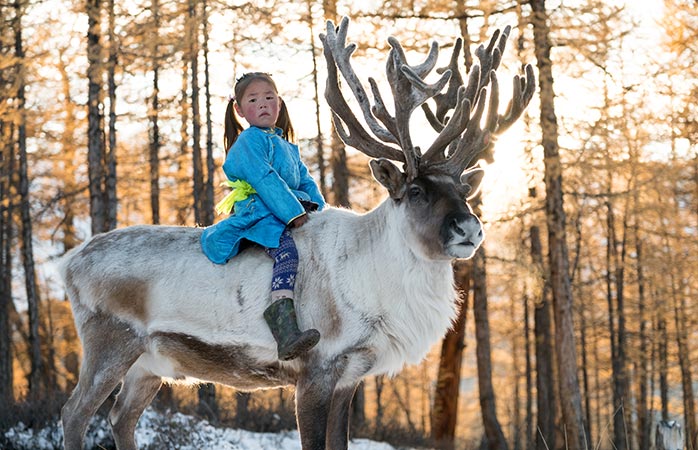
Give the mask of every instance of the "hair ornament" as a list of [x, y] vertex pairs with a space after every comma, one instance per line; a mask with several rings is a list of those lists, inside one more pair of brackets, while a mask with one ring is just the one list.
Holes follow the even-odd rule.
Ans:
[[227, 101], [229, 102], [233, 102], [235, 101], [235, 97], [234, 93], [232, 93], [227, 96]]

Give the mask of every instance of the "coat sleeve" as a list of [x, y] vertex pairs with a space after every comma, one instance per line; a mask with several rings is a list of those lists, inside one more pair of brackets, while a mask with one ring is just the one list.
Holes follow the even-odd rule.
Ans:
[[322, 210], [327, 205], [315, 181], [310, 174], [306, 166], [300, 158], [299, 159], [298, 169], [300, 174], [300, 180], [299, 189], [309, 195], [311, 200], [312, 201], [318, 204], [318, 210]]
[[242, 133], [230, 151], [222, 168], [229, 179], [242, 179], [249, 183], [255, 190], [259, 198], [280, 221], [287, 225], [294, 219], [304, 214], [305, 210], [289, 187], [272, 166], [269, 157], [270, 153], [267, 139], [259, 139], [255, 136]]

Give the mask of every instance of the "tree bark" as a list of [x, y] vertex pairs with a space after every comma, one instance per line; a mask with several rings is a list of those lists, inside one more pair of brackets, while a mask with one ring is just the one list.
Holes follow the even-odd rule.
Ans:
[[176, 214], [178, 224], [183, 225], [187, 224], [190, 206], [191, 193], [189, 189], [189, 177], [187, 160], [188, 158], [188, 148], [189, 134], [188, 127], [190, 118], [189, 117], [188, 91], [189, 81], [189, 62], [187, 56], [183, 54], [181, 62], [182, 67], [181, 86], [179, 102], [180, 124], [180, 130], [179, 153], [177, 160], [177, 197]]
[[61, 201], [64, 215], [61, 224], [63, 235], [63, 250], [65, 253], [79, 244], [75, 226], [75, 211], [74, 200], [79, 190], [76, 181], [76, 165], [75, 161], [76, 151], [75, 143], [76, 141], [75, 132], [78, 128], [76, 119], [75, 104], [71, 96], [70, 85], [70, 76], [68, 67], [63, 58], [63, 51], [61, 51], [58, 64], [58, 69], [61, 79], [61, 91], [63, 98], [63, 109], [65, 116], [63, 123], [64, 127], [61, 139], [61, 158], [63, 162], [63, 197]]
[[646, 319], [644, 263], [643, 255], [643, 248], [639, 230], [639, 218], [637, 194], [637, 188], [634, 188], [636, 194], [634, 212], [636, 216], [633, 229], [636, 255], [636, 265], [638, 296], [639, 336], [639, 353], [635, 371], [637, 374], [637, 387], [638, 395], [637, 401], [638, 435], [639, 450], [649, 450], [650, 446], [650, 433], [651, 425], [650, 414], [648, 406], [648, 375], [649, 343]]
[[[15, 128], [11, 121], [0, 120], [0, 142], [2, 143], [0, 157], [0, 403], [9, 406], [14, 405], [13, 376], [12, 327], [10, 319], [12, 301], [12, 254], [11, 249], [13, 220], [12, 219], [12, 184], [14, 169], [14, 147], [13, 140]], [[9, 86], [10, 84], [5, 73], [0, 73], [3, 86]], [[0, 6], [0, 11], [4, 11], [4, 7]]]
[[659, 383], [661, 411], [661, 418], [665, 421], [669, 420], [669, 396], [668, 373], [668, 333], [665, 318], [662, 311], [658, 310], [657, 329], [657, 334], [659, 337], [659, 341], [657, 345], [657, 350], [659, 362]]
[[484, 246], [479, 249], [474, 258], [472, 279], [473, 285], [473, 306], [476, 340], [476, 352], [480, 406], [487, 445], [488, 450], [509, 450], [496, 414], [495, 395], [492, 380], [492, 373], [490, 339], [486, 283], [486, 261], [485, 250]]
[[[582, 376], [583, 394], [585, 418], [588, 428], [589, 436], [593, 436], [592, 430], [591, 409], [591, 396], [588, 369], [589, 365], [588, 361], [587, 340], [586, 302], [581, 301], [578, 310], [580, 329], [580, 346], [582, 366], [581, 370]], [[584, 294], [580, 294], [580, 298], [584, 299]]]
[[151, 47], [150, 59], [153, 76], [153, 88], [151, 102], [151, 106], [149, 112], [150, 130], [149, 135], [149, 170], [150, 192], [151, 222], [154, 224], [160, 224], [160, 193], [159, 184], [160, 180], [159, 173], [159, 154], [161, 145], [160, 141], [159, 120], [159, 83], [160, 61], [159, 49], [160, 21], [160, 9], [159, 0], [151, 0], [151, 11], [153, 23], [153, 28], [150, 39]]
[[104, 188], [104, 144], [102, 88], [102, 82], [103, 66], [101, 56], [102, 48], [100, 40], [101, 36], [101, 11], [102, 7], [101, 0], [87, 0], [86, 7], [88, 17], [87, 52], [88, 65], [87, 69], [88, 87], [88, 168], [90, 203], [91, 230], [93, 235], [107, 230], [107, 218]]
[[[552, 338], [552, 321], [548, 282], [546, 278], [543, 283], [539, 301], [535, 303], [534, 314], [535, 349], [537, 404], [537, 432], [534, 439], [536, 449], [549, 448], [556, 448], [555, 441], [555, 419], [557, 411], [555, 396], [554, 382], [553, 355], [555, 350]], [[538, 272], [542, 274], [546, 273], [543, 258], [539, 227], [534, 225], [530, 230], [531, 251], [532, 261]]]
[[205, 107], [205, 116], [207, 136], [206, 139], [206, 177], [203, 195], [204, 199], [202, 204], [204, 225], [212, 225], [214, 221], [214, 182], [215, 166], [213, 152], [213, 130], [211, 108], [210, 75], [209, 56], [208, 7], [209, 9], [208, 0], [203, 0], [203, 45], [204, 67]]
[[564, 432], [567, 437], [567, 448], [574, 450], [581, 450], [591, 447], [585, 428], [579, 387], [574, 327], [572, 312], [573, 301], [569, 273], [569, 260], [566, 239], [565, 218], [562, 189], [562, 170], [559, 155], [557, 121], [555, 114], [552, 68], [550, 57], [551, 47], [544, 0], [531, 0], [534, 35], [535, 51], [539, 73], [542, 137], [542, 144], [544, 152], [546, 197], [546, 214], [548, 230], [548, 252], [551, 285], [554, 303], [558, 374], [560, 382], [560, 400]]
[[458, 316], [442, 341], [442, 345], [432, 411], [431, 430], [431, 438], [440, 449], [452, 449], [454, 444], [460, 386], [462, 355], [465, 346], [464, 341], [472, 268], [472, 263], [464, 260], [457, 260], [454, 265], [454, 273], [460, 300]]
[[320, 99], [317, 62], [316, 53], [315, 33], [313, 29], [313, 15], [312, 11], [313, 1], [307, 0], [308, 12], [308, 21], [310, 36], [310, 43], [313, 68], [312, 72], [313, 80], [315, 108], [316, 126], [316, 150], [319, 181], [318, 182], [321, 193], [325, 197], [327, 196], [326, 175], [326, 165], [324, 151], [324, 139], [321, 126]]
[[[686, 310], [686, 302], [683, 293], [688, 290], [684, 285], [685, 277], [680, 277], [680, 281], [676, 281], [672, 273], [672, 295], [674, 311], [674, 321], [676, 329], [676, 339], [678, 350], [679, 365], [681, 373], [681, 382], [683, 398], [683, 405], [685, 448], [690, 449], [696, 449], [698, 445], [698, 433], [696, 428], [695, 403], [692, 374], [690, 349], [688, 345], [688, 331], [686, 328], [687, 319]], [[680, 284], [677, 287], [675, 283]]]
[[42, 397], [46, 392], [47, 386], [45, 382], [44, 366], [41, 353], [41, 339], [39, 333], [39, 297], [33, 252], [33, 237], [30, 207], [26, 137], [25, 85], [23, 67], [25, 54], [23, 48], [21, 21], [24, 13], [24, 4], [19, 0], [14, 1], [15, 13], [13, 24], [15, 35], [15, 56], [18, 62], [17, 77], [17, 114], [19, 119], [17, 127], [17, 141], [19, 161], [19, 188], [21, 223], [21, 252], [23, 265], [25, 273], [25, 283], [29, 328], [29, 351], [31, 366], [29, 377], [29, 394], [31, 398], [37, 399]]
[[[611, 342], [613, 394], [613, 422], [614, 446], [619, 450], [624, 450], [629, 447], [627, 440], [629, 436], [627, 425], [629, 416], [626, 412], [625, 403], [628, 399], [626, 359], [625, 320], [624, 301], [624, 272], [625, 238], [623, 238], [621, 256], [618, 255], [618, 245], [615, 228], [615, 214], [613, 206], [610, 199], [606, 201], [607, 217], [607, 271], [606, 275], [607, 291], [607, 299], [609, 311], [609, 334]], [[623, 235], [626, 234], [627, 223], [625, 220]], [[616, 301], [614, 308], [613, 300], [614, 296]]]
[[194, 0], [188, 0], [187, 31], [187, 40], [191, 80], [192, 142], [193, 191], [194, 215], [196, 225], [205, 225], [204, 203], [204, 189], [202, 159], [200, 144], [200, 136], [201, 132], [199, 98], [198, 71], [198, 61], [199, 47], [198, 43], [199, 35], [198, 1]]
[[115, 35], [115, 19], [114, 0], [108, 0], [109, 50], [109, 55], [107, 67], [108, 90], [109, 104], [109, 122], [108, 147], [104, 156], [105, 178], [104, 192], [105, 200], [105, 226], [106, 230], [112, 230], [116, 228], [117, 224], [117, 187], [116, 130], [117, 115], [116, 114], [116, 90], [115, 71], [118, 63], [117, 56], [118, 48], [117, 39]]
[[528, 296], [524, 296], [524, 320], [526, 371], [526, 400], [525, 435], [523, 445], [523, 450], [529, 450], [533, 449], [533, 442], [535, 442], [533, 428], [533, 373], [531, 349], [532, 345], [531, 341], [530, 318], [530, 302]]

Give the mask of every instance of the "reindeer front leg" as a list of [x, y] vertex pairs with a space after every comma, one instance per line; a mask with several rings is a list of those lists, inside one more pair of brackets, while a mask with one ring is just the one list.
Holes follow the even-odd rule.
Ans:
[[350, 410], [351, 402], [358, 386], [358, 383], [352, 386], [336, 389], [333, 394], [332, 399], [327, 427], [326, 448], [334, 450], [347, 450], [348, 448], [350, 417]]
[[316, 366], [311, 368], [299, 378], [296, 387], [296, 413], [302, 448], [304, 450], [326, 450], [325, 446], [328, 418], [331, 407], [332, 397], [336, 384], [336, 377], [321, 368]]
[[347, 352], [341, 359], [343, 376], [339, 380], [333, 393], [327, 427], [326, 448], [333, 450], [348, 450], [350, 419], [350, 406], [358, 385], [375, 362], [375, 356], [373, 352], [364, 348], [358, 348]]

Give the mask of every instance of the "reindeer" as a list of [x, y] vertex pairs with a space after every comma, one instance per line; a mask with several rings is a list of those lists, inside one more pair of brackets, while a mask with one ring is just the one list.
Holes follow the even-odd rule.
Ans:
[[[358, 384], [365, 376], [398, 373], [405, 364], [418, 363], [450, 327], [457, 306], [451, 260], [471, 257], [484, 239], [482, 225], [466, 202], [483, 177], [476, 160], [491, 147], [491, 137], [507, 129], [521, 114], [535, 90], [532, 67], [526, 66], [525, 77], [514, 76], [513, 98], [503, 115], [498, 114], [497, 69], [510, 29], [495, 33], [488, 45], [477, 48], [479, 63], [471, 69], [465, 86], [457, 62], [462, 43], [457, 40], [450, 63], [432, 85], [423, 80], [436, 64], [439, 46], [434, 42], [423, 64], [408, 66], [401, 44], [391, 36], [386, 73], [394, 100], [394, 117], [386, 108], [374, 79], [369, 79], [374, 101], [372, 105], [349, 60], [357, 45], [346, 43], [349, 20], [344, 18], [337, 29], [331, 21], [321, 38], [328, 67], [326, 94], [337, 130], [344, 142], [369, 156], [373, 177], [386, 188], [390, 196], [366, 215], [334, 207], [312, 214], [306, 226], [293, 231], [301, 261], [296, 301], [299, 325], [321, 331], [320, 344], [300, 358], [288, 362], [277, 360], [276, 344], [261, 315], [270, 302], [271, 259], [260, 248], [250, 247], [224, 265], [212, 264], [200, 250], [200, 228], [165, 226], [134, 226], [96, 235], [63, 257], [60, 267], [84, 350], [79, 382], [62, 410], [65, 449], [81, 449], [89, 420], [113, 390], [122, 385], [108, 418], [119, 450], [137, 449], [133, 431], [142, 413], [164, 382], [215, 382], [247, 390], [295, 385], [297, 421], [303, 450], [348, 448], [349, 405]], [[409, 120], [414, 110], [432, 98], [436, 103], [436, 111], [423, 107], [438, 135], [423, 155], [410, 138]], [[340, 90], [338, 69], [354, 95], [370, 132], [358, 121]], [[480, 123], [487, 105], [484, 127]]]

